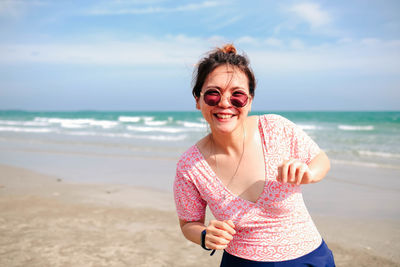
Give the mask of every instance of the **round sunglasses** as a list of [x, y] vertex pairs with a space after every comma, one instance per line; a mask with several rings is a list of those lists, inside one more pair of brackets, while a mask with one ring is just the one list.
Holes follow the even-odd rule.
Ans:
[[[229, 98], [230, 103], [234, 106], [238, 108], [241, 108], [247, 105], [249, 97], [247, 93], [241, 90], [237, 90], [233, 92]], [[203, 95], [204, 102], [208, 105], [211, 106], [216, 106], [221, 101], [222, 97], [221, 92], [218, 90], [214, 89], [210, 89], [200, 94]]]

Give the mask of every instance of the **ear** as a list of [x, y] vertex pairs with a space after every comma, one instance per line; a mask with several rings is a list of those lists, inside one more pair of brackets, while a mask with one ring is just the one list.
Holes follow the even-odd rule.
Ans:
[[196, 109], [200, 110], [200, 106], [199, 99], [198, 97], [195, 97], [196, 101]]

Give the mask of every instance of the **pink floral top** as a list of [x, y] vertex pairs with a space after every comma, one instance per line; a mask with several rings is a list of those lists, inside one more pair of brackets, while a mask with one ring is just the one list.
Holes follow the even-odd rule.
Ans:
[[318, 146], [304, 131], [288, 120], [278, 115], [271, 115], [259, 116], [259, 129], [264, 152], [266, 180], [263, 192], [255, 203], [241, 198], [233, 194], [218, 178], [195, 145], [189, 148], [181, 157], [177, 165], [177, 171], [174, 186], [174, 193], [177, 211], [179, 218], [186, 221], [196, 221], [205, 217], [205, 211], [207, 204], [217, 220], [232, 220], [235, 225], [236, 234], [226, 249], [228, 253], [243, 258], [256, 261], [280, 261], [293, 259], [304, 255], [316, 249], [321, 243], [322, 239], [311, 218], [304, 203], [300, 186], [276, 181], [279, 165], [285, 160], [292, 158], [298, 159], [308, 164], [320, 151]]

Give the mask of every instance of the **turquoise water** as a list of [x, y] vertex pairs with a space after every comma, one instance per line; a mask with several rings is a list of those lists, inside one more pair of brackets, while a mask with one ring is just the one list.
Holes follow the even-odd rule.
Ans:
[[[207, 126], [200, 112], [113, 112], [106, 111], [52, 112], [4, 111], [0, 112], [0, 140], [3, 148], [7, 148], [11, 143], [19, 147], [33, 146], [50, 148], [57, 146], [67, 151], [79, 147], [89, 153], [102, 151], [106, 153], [111, 153], [152, 157], [176, 158], [187, 148], [207, 133]], [[400, 169], [400, 112], [252, 112], [258, 114], [272, 113], [279, 114], [293, 121], [308, 133], [328, 154], [333, 161], [349, 164], [375, 166]]]

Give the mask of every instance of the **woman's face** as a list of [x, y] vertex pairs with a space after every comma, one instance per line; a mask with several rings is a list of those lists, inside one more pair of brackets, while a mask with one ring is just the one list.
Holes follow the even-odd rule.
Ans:
[[[207, 77], [203, 85], [200, 97], [196, 99], [196, 108], [201, 110], [203, 116], [210, 126], [212, 131], [225, 134], [234, 132], [235, 130], [240, 129], [247, 117], [248, 113], [251, 109], [252, 98], [249, 93], [248, 82], [247, 76], [240, 70], [229, 65], [222, 65], [213, 70]], [[215, 90], [219, 91], [222, 97], [218, 104], [214, 106], [211, 106], [205, 103], [203, 94], [209, 90]], [[246, 105], [241, 108], [232, 105], [230, 98], [232, 94], [237, 94], [246, 93], [249, 97]]]

